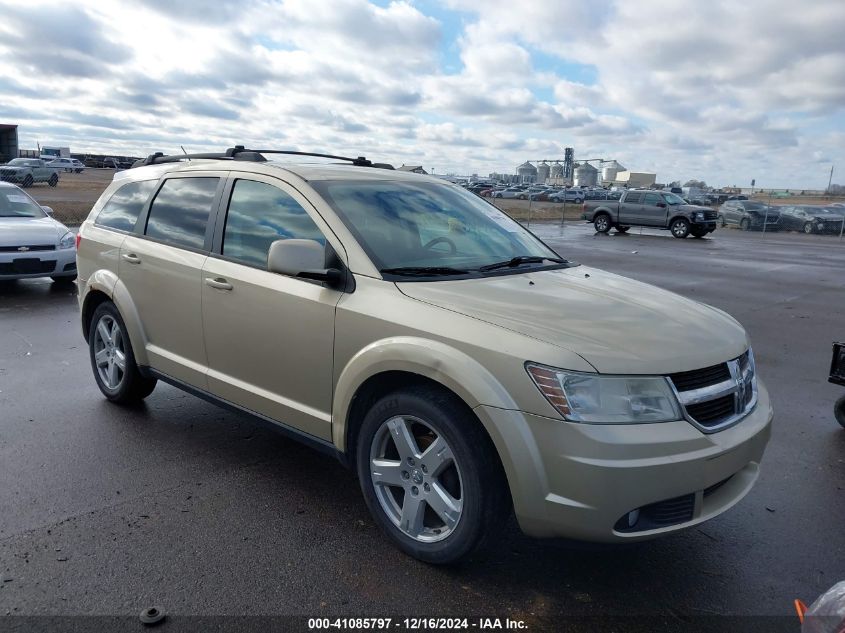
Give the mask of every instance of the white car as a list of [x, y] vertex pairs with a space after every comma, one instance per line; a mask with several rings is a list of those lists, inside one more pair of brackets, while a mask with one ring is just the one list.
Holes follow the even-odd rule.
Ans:
[[62, 157], [51, 160], [47, 164], [48, 167], [63, 169], [66, 172], [82, 173], [86, 165], [77, 159], [67, 158]]
[[49, 207], [43, 207], [16, 185], [0, 182], [0, 281], [25, 278], [50, 277], [57, 282], [70, 282], [76, 278], [76, 236], [61, 223], [51, 217], [52, 211]]

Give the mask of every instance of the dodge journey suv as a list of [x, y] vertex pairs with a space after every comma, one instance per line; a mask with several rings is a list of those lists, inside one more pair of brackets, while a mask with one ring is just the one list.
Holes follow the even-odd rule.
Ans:
[[748, 493], [756, 479], [773, 418], [768, 393], [756, 374], [754, 357], [745, 330], [724, 312], [642, 283], [570, 262], [483, 199], [439, 179], [390, 169], [361, 158], [323, 164], [295, 164], [266, 159], [273, 153], [234, 148], [224, 153], [176, 157], [154, 155], [115, 176], [79, 231], [78, 262], [81, 319], [96, 383], [106, 398], [121, 405], [148, 397], [159, 380], [270, 423], [285, 433], [335, 456], [355, 470], [373, 519], [400, 549], [430, 563], [457, 561], [491, 538], [513, 512], [527, 535], [613, 542], [651, 538], [695, 525], [727, 510]]

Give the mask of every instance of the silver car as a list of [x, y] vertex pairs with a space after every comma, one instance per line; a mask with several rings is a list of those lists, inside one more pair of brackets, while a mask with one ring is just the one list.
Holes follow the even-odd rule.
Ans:
[[49, 207], [43, 207], [17, 186], [0, 181], [0, 280], [44, 277], [48, 276], [57, 282], [70, 282], [76, 278], [76, 236], [61, 223], [51, 217], [52, 211]]

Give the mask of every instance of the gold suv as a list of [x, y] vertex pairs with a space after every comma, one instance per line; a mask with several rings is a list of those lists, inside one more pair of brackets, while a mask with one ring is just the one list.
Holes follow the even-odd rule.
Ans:
[[495, 535], [512, 510], [525, 534], [615, 542], [651, 538], [701, 523], [735, 505], [753, 486], [770, 432], [772, 410], [744, 329], [724, 312], [642, 283], [568, 261], [486, 201], [447, 181], [379, 166], [361, 158], [323, 164], [293, 164], [266, 159], [265, 153], [236, 147], [224, 153], [183, 157], [151, 156], [132, 169], [117, 174], [80, 229], [78, 265], [82, 325], [97, 386], [110, 401], [127, 404], [150, 395], [158, 379], [273, 424], [282, 431], [340, 459], [357, 472], [365, 500], [376, 522], [399, 548], [420, 559], [438, 564], [458, 560]]

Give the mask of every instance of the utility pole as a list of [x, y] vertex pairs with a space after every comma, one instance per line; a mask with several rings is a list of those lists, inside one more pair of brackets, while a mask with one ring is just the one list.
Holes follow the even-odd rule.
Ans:
[[826, 190], [827, 195], [830, 195], [832, 183], [832, 178], [834, 170], [834, 166], [832, 163], [831, 167], [828, 186], [827, 191]]

